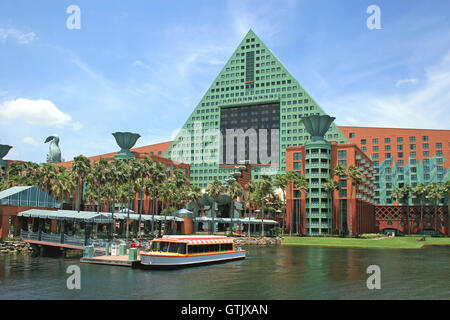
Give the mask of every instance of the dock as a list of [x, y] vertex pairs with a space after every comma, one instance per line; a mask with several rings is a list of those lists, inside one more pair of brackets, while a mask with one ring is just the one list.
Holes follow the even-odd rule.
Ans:
[[129, 255], [127, 254], [128, 255], [106, 256], [86, 257], [82, 257], [80, 260], [81, 264], [82, 263], [101, 264], [106, 265], [117, 266], [130, 267], [134, 268], [138, 266], [140, 263], [140, 257], [138, 256], [137, 260], [129, 260]]

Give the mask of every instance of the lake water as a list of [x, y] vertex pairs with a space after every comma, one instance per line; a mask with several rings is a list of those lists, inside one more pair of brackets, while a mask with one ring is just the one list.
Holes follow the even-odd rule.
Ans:
[[[450, 299], [450, 247], [436, 246], [416, 250], [337, 248], [323, 247], [273, 246], [271, 247], [249, 247], [246, 259], [234, 262], [166, 271], [156, 271], [97, 265], [79, 263], [79, 259], [72, 259], [0, 254], [0, 299], [271, 299], [275, 300], [288, 299]], [[81, 268], [81, 290], [67, 290], [66, 281], [70, 275], [66, 273], [67, 267], [74, 264]], [[366, 271], [369, 265], [378, 265], [381, 270], [381, 290], [369, 290], [366, 285], [366, 280], [370, 276]]]

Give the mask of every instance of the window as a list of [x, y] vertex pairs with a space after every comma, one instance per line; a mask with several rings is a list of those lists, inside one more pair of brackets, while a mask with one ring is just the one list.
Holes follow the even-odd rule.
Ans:
[[436, 143], [436, 149], [442, 149], [442, 143]]
[[366, 139], [361, 139], [361, 145], [366, 145], [367, 142]]
[[409, 139], [410, 142], [415, 142], [416, 140], [415, 136], [410, 136]]
[[349, 133], [349, 138], [354, 138], [355, 137], [355, 133]]
[[346, 167], [347, 167], [347, 161], [345, 160], [338, 160], [338, 164], [343, 166]]
[[338, 151], [338, 158], [341, 159], [346, 158], [346, 150], [340, 150], [342, 151]]
[[390, 151], [391, 150], [391, 146], [389, 145], [385, 145], [385, 151]]
[[403, 138], [401, 137], [397, 137], [397, 143], [403, 143]]
[[385, 153], [385, 158], [387, 159], [391, 158], [391, 153]]
[[294, 162], [294, 170], [301, 170], [301, 162]]
[[301, 160], [301, 153], [294, 153], [294, 160], [297, 161]]
[[416, 145], [414, 144], [410, 144], [410, 148], [411, 150], [415, 150], [416, 149]]
[[422, 136], [422, 140], [423, 142], [427, 142], [428, 140], [428, 136]]
[[423, 145], [423, 149], [429, 149], [429, 144], [428, 143], [424, 143]]
[[399, 151], [403, 150], [403, 145], [397, 145], [397, 150]]
[[403, 158], [403, 152], [398, 152], [398, 158]]
[[386, 138], [384, 139], [386, 144], [389, 144], [391, 140], [389, 139], [391, 138]]
[[374, 138], [376, 139], [372, 139], [372, 143], [374, 144], [378, 144], [378, 138]]
[[379, 151], [379, 147], [377, 146], [373, 146], [373, 151]]

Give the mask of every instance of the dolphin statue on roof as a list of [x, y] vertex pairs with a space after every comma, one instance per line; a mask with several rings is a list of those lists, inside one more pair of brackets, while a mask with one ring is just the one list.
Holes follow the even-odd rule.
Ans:
[[58, 163], [62, 162], [61, 157], [61, 151], [59, 146], [59, 142], [60, 140], [58, 135], [56, 134], [52, 134], [46, 138], [45, 143], [46, 143], [50, 142], [49, 150], [49, 154], [47, 154], [47, 163]]

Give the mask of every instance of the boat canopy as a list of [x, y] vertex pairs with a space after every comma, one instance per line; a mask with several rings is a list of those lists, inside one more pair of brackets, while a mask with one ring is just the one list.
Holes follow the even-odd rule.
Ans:
[[234, 242], [234, 238], [232, 238], [224, 236], [164, 236], [161, 238], [159, 238], [152, 241], [157, 242], [172, 242], [192, 244], [213, 244], [228, 243], [232, 243]]

